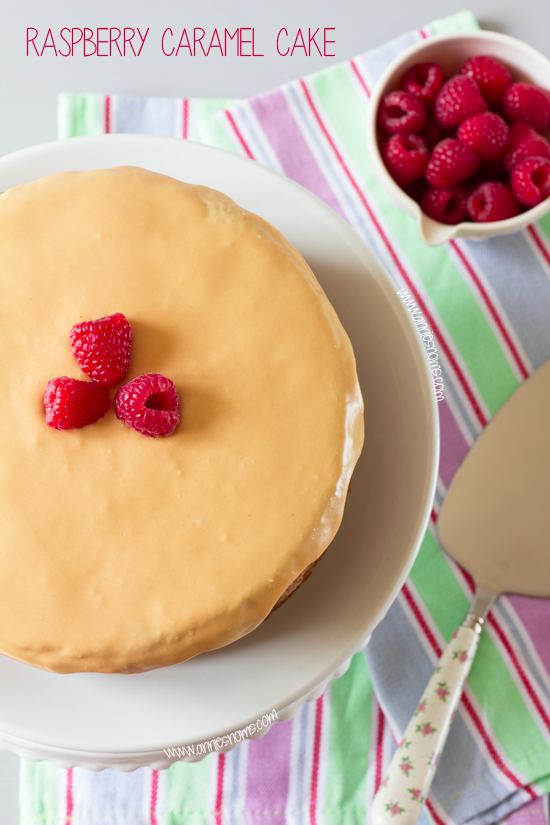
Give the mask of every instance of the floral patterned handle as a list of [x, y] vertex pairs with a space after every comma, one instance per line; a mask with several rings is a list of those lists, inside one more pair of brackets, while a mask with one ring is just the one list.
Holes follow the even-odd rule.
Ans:
[[424, 802], [428, 794], [440, 755], [443, 749], [454, 714], [460, 700], [464, 684], [478, 645], [483, 619], [470, 613], [458, 629], [444, 652], [436, 669], [408, 726], [373, 802], [371, 817], [372, 825], [387, 825], [391, 822], [401, 825], [414, 825], [420, 816]]

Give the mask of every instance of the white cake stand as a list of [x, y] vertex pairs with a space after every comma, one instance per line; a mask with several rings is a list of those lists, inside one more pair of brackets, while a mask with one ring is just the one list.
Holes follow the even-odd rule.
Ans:
[[173, 139], [130, 135], [77, 139], [35, 147], [0, 159], [0, 190], [58, 171], [136, 165], [221, 190], [277, 227], [306, 258], [334, 306], [353, 343], [365, 405], [366, 440], [364, 450], [355, 471], [341, 530], [313, 575], [295, 595], [256, 630], [236, 643], [175, 666], [135, 675], [85, 674], [51, 675], [0, 655], [0, 746], [32, 760], [44, 759], [63, 767], [135, 769], [144, 765], [164, 769], [173, 761], [164, 749], [203, 742], [238, 731], [275, 709], [279, 720], [289, 719], [303, 703], [319, 697], [330, 680], [346, 671], [351, 655], [363, 647], [399, 591], [413, 563], [428, 520], [436, 479], [439, 449], [437, 415], [430, 376], [419, 336], [389, 277], [368, 247], [340, 217], [303, 188], [258, 164], [212, 148]]

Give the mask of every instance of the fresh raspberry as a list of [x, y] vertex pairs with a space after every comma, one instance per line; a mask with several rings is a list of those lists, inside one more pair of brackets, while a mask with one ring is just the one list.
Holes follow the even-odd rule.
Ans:
[[550, 160], [550, 145], [546, 139], [525, 122], [516, 122], [511, 125], [510, 130], [510, 140], [507, 152], [504, 158], [504, 165], [509, 172], [521, 161], [527, 157], [546, 157]]
[[468, 118], [480, 113], [487, 111], [488, 106], [482, 96], [478, 85], [473, 79], [465, 75], [455, 75], [444, 84], [437, 97], [434, 106], [434, 113], [438, 121], [446, 128], [452, 128], [458, 125]]
[[528, 157], [515, 166], [511, 173], [510, 181], [513, 192], [519, 202], [529, 207], [535, 206], [550, 195], [550, 159], [543, 157]]
[[439, 91], [443, 85], [444, 81], [443, 73], [439, 65], [435, 63], [421, 63], [413, 66], [407, 70], [401, 79], [400, 88], [420, 98], [426, 106], [432, 106]]
[[152, 374], [140, 375], [125, 384], [117, 391], [114, 401], [116, 416], [129, 427], [136, 430], [144, 435], [155, 437], [169, 436], [174, 432], [180, 421], [179, 400], [175, 385], [171, 380], [160, 374]]
[[509, 125], [498, 115], [491, 112], [485, 112], [474, 116], [462, 122], [457, 131], [457, 137], [474, 151], [482, 160], [487, 161], [497, 160], [505, 155], [510, 133]]
[[51, 380], [47, 383], [43, 399], [46, 413], [46, 425], [59, 430], [65, 430], [79, 428], [94, 423], [105, 415], [109, 407], [110, 402], [106, 389], [95, 383], [64, 377], [60, 377]]
[[544, 133], [550, 125], [550, 96], [547, 91], [526, 82], [517, 82], [508, 87], [503, 98], [504, 113], [509, 122], [515, 122], [522, 121], [533, 127], [538, 133]]
[[392, 91], [385, 96], [379, 108], [378, 115], [378, 123], [381, 128], [392, 134], [419, 133], [425, 125], [426, 113], [424, 104], [419, 97], [404, 91]]
[[507, 69], [498, 62], [492, 57], [480, 55], [470, 58], [461, 68], [460, 73], [465, 75], [476, 81], [485, 100], [489, 103], [497, 103], [501, 101], [507, 88], [512, 82], [511, 76]]
[[466, 208], [467, 194], [463, 187], [457, 186], [453, 188], [445, 190], [430, 188], [423, 195], [421, 201], [421, 207], [424, 213], [433, 219], [445, 224], [457, 224], [463, 221], [466, 217]]
[[[442, 140], [445, 135], [445, 129], [437, 120], [431, 111], [427, 116], [425, 126], [421, 134], [429, 150], [432, 151], [436, 144]], [[446, 136], [450, 136], [448, 132]]]
[[466, 208], [471, 219], [476, 222], [489, 222], [503, 220], [514, 217], [519, 214], [519, 207], [515, 197], [507, 186], [498, 182], [485, 182], [476, 188], [470, 195], [467, 201]]
[[429, 153], [423, 138], [418, 135], [403, 135], [397, 134], [391, 136], [384, 146], [383, 157], [387, 167], [392, 176], [401, 187], [406, 187], [422, 176], [429, 158]]
[[438, 189], [452, 189], [474, 174], [477, 170], [481, 162], [477, 155], [465, 144], [458, 139], [446, 138], [435, 147], [427, 164], [425, 175], [430, 185]]
[[71, 345], [73, 354], [82, 370], [86, 374], [94, 381], [104, 387], [112, 387], [121, 380], [127, 372], [130, 361], [130, 349], [132, 337], [130, 324], [122, 313], [117, 313], [110, 316], [100, 318], [92, 321], [75, 324], [72, 328], [70, 335]]

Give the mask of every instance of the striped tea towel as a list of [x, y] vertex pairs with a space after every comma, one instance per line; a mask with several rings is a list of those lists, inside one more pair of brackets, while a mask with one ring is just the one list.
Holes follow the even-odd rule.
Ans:
[[[472, 595], [471, 581], [440, 550], [433, 535], [439, 507], [454, 473], [488, 421], [523, 380], [550, 356], [550, 215], [517, 235], [480, 242], [457, 240], [435, 250], [422, 244], [414, 220], [394, 207], [374, 176], [364, 139], [370, 90], [389, 61], [419, 39], [437, 33], [478, 27], [470, 13], [463, 13], [408, 34], [374, 51], [251, 99], [235, 102], [117, 97], [113, 95], [62, 96], [60, 100], [60, 136], [114, 132], [140, 132], [192, 138], [257, 160], [296, 180], [328, 203], [369, 243], [394, 278], [397, 290], [405, 287], [433, 330], [443, 370], [445, 398], [439, 405], [441, 432], [441, 464], [433, 517], [411, 577], [364, 652], [355, 656], [348, 672], [332, 684], [321, 699], [302, 708], [294, 720], [277, 724], [265, 739], [244, 742], [229, 754], [212, 754], [199, 764], [174, 764], [168, 771], [139, 770], [132, 774], [58, 769], [49, 765], [23, 762], [21, 787], [22, 823], [137, 824], [213, 823], [354, 825], [368, 822], [370, 804], [399, 737], [422, 694], [442, 648], [465, 615]], [[422, 820], [440, 825], [489, 825], [516, 811], [513, 825], [549, 825], [546, 794], [550, 785], [550, 601], [502, 597], [492, 612]]]

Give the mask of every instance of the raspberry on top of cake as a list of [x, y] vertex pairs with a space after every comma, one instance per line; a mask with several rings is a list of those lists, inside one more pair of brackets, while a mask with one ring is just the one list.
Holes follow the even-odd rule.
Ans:
[[[4, 389], [0, 418], [0, 650], [11, 657], [57, 672], [136, 672], [179, 662], [236, 640], [260, 624], [289, 585], [324, 552], [340, 525], [349, 481], [363, 442], [363, 407], [351, 344], [333, 309], [305, 261], [275, 228], [216, 191], [137, 168], [123, 168], [57, 174], [5, 191], [0, 200], [0, 375]], [[169, 376], [179, 394], [181, 421], [169, 438], [147, 438], [118, 420], [112, 409], [92, 425], [60, 432], [44, 423], [44, 388], [55, 375], [90, 382], [73, 356], [69, 334], [73, 325], [121, 312], [132, 327], [131, 361], [124, 382], [151, 375]]]

